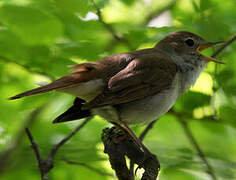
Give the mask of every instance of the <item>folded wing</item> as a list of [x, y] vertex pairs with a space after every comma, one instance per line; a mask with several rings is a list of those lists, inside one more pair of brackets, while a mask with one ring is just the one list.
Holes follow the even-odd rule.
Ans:
[[171, 59], [165, 58], [158, 54], [157, 56], [150, 54], [145, 54], [143, 55], [136, 55], [136, 58], [131, 61], [126, 67], [110, 78], [108, 82], [107, 87], [104, 91], [91, 101], [87, 103], [83, 106], [83, 109], [88, 109], [95, 108], [103, 106], [120, 104], [129, 102], [153, 95], [171, 87], [172, 83], [177, 71], [177, 67], [175, 63]]

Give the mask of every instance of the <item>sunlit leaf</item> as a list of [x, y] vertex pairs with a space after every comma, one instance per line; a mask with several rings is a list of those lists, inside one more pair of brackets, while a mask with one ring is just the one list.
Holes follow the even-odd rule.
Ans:
[[3, 5], [0, 9], [0, 19], [4, 24], [5, 25], [15, 33], [26, 43], [31, 44], [46, 44], [51, 43], [62, 34], [62, 26], [59, 20], [54, 16], [46, 12], [39, 9], [29, 7], [25, 6], [7, 5]]

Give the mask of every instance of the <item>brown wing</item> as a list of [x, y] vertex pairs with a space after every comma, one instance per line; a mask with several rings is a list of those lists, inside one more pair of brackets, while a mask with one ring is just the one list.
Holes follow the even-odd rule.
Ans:
[[102, 79], [109, 79], [110, 76], [118, 71], [129, 62], [130, 58], [129, 54], [127, 53], [119, 53], [121, 54], [117, 54], [109, 56], [108, 56], [97, 62], [85, 63], [76, 65], [72, 67], [72, 73], [68, 75], [58, 79], [55, 81], [47, 85], [30, 90], [14, 96], [9, 98], [9, 100], [12, 100], [24, 97], [25, 96], [36, 95], [34, 94], [44, 93], [63, 88], [76, 84], [99, 78]]
[[108, 105], [112, 105], [130, 102], [136, 100], [149, 96], [153, 95], [164, 90], [169, 88], [171, 85], [177, 71], [177, 68], [175, 63], [167, 57], [165, 57], [161, 54], [154, 53], [154, 54], [151, 53], [147, 54], [136, 54], [136, 58], [131, 61], [126, 67], [109, 79], [107, 87], [102, 94], [99, 95], [94, 99], [83, 106], [84, 109], [89, 109]]
[[68, 75], [58, 79], [51, 83], [44, 86], [33, 89], [14, 96], [9, 98], [9, 100], [12, 100], [20, 98], [27, 96], [43, 93], [44, 93], [55, 90], [73, 85], [79, 83], [88, 81], [93, 79], [96, 72], [96, 64], [94, 63], [85, 63], [83, 64], [78, 65], [74, 68], [74, 72]]

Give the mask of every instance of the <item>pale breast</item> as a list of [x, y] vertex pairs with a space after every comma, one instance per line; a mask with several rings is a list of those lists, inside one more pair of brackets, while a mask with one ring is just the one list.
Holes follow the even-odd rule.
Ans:
[[125, 104], [120, 106], [121, 118], [126, 122], [129, 124], [144, 123], [148, 123], [158, 118], [162, 115], [164, 114], [173, 106], [177, 99], [179, 95], [180, 89], [180, 78], [178, 72], [172, 84], [172, 87], [169, 89], [159, 93], [153, 96], [150, 96], [140, 100]]
[[104, 83], [102, 79], [95, 79], [97, 80], [93, 80], [83, 83], [75, 84], [75, 85], [59, 89], [58, 91], [70, 94], [78, 97], [87, 101], [89, 101], [93, 99], [99, 94], [103, 91], [104, 87]]

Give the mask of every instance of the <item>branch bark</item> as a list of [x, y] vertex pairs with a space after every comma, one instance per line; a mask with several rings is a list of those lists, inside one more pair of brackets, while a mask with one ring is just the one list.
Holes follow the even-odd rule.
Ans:
[[32, 149], [33, 149], [38, 163], [38, 167], [41, 175], [41, 179], [44, 180], [48, 180], [48, 174], [53, 167], [54, 165], [54, 158], [56, 154], [60, 147], [61, 147], [68, 141], [80, 130], [91, 120], [91, 118], [87, 118], [78, 126], [67, 136], [54, 146], [52, 148], [47, 158], [45, 159], [44, 160], [40, 154], [38, 146], [31, 133], [29, 129], [27, 127], [25, 131], [30, 141]]
[[173, 0], [171, 1], [161, 8], [155, 10], [150, 12], [147, 16], [144, 22], [143, 21], [143, 25], [147, 25], [151, 20], [159, 16], [166, 11], [172, 8], [176, 5], [177, 1], [178, 0]]
[[45, 106], [41, 106], [33, 111], [30, 115], [28, 119], [27, 119], [25, 123], [22, 127], [17, 134], [15, 139], [12, 142], [0, 155], [0, 173], [3, 173], [5, 169], [6, 169], [10, 162], [11, 156], [14, 151], [18, 146], [21, 142], [24, 136], [25, 130], [26, 127], [31, 125], [36, 119], [40, 113], [41, 113]]
[[121, 36], [119, 36], [115, 29], [109, 24], [105, 22], [102, 15], [101, 10], [94, 1], [95, 0], [91, 0], [92, 3], [96, 11], [97, 16], [98, 14], [98, 19], [103, 25], [110, 33], [116, 41], [122, 43], [127, 46], [131, 51], [132, 47], [128, 40], [124, 38]]
[[114, 169], [119, 180], [134, 180], [134, 178], [128, 168], [126, 164], [125, 156], [126, 156], [133, 162], [139, 166], [139, 168], [143, 168], [145, 171], [142, 176], [141, 180], [156, 180], [157, 177], [159, 173], [160, 167], [159, 161], [158, 160], [156, 156], [152, 154], [149, 155], [144, 153], [139, 147], [133, 140], [133, 138], [129, 136], [129, 134], [116, 128], [117, 127], [113, 127], [111, 128], [107, 128], [103, 130], [102, 136], [102, 140], [105, 148], [104, 152], [108, 154], [110, 163], [113, 169]]
[[207, 169], [206, 172], [211, 178], [213, 180], [217, 180], [214, 170], [208, 161], [196, 140], [193, 135], [186, 122], [187, 121], [181, 120], [179, 120], [184, 130], [184, 131], [190, 142], [196, 150], [203, 163], [204, 164], [205, 164]]
[[178, 119], [183, 129], [186, 136], [192, 145], [193, 147], [197, 152], [202, 161], [206, 166], [206, 173], [210, 176], [212, 180], [217, 180], [214, 170], [210, 164], [205, 156], [205, 155], [201, 149], [199, 144], [197, 142], [192, 133], [187, 124], [186, 119], [188, 119], [189, 118], [180, 113], [176, 112], [173, 110], [171, 110], [171, 113], [175, 115]]
[[215, 57], [219, 54], [227, 47], [233, 43], [236, 39], [236, 35], [235, 35], [230, 39], [223, 45], [221, 46], [223, 47], [221, 47], [213, 53], [211, 57]]

